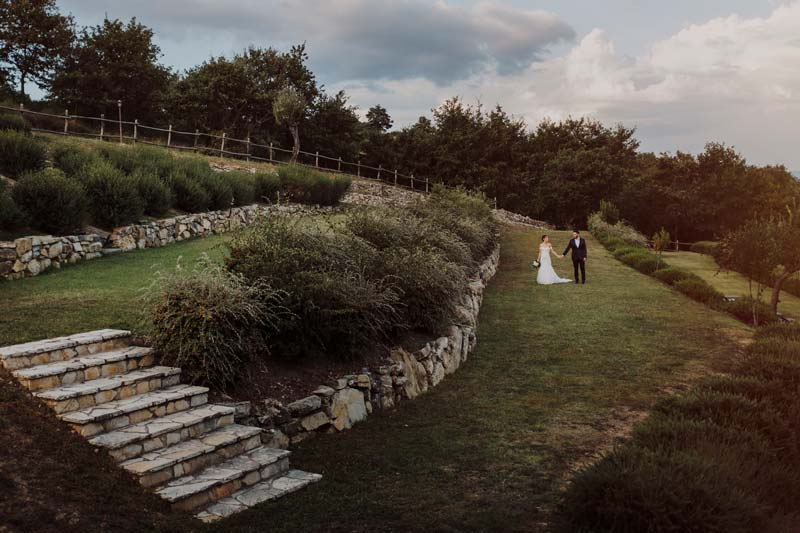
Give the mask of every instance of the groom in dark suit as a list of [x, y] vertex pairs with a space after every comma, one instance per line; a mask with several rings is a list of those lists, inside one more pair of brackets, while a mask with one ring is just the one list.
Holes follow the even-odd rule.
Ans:
[[566, 255], [568, 251], [572, 250], [571, 257], [573, 262], [575, 283], [579, 283], [579, 270], [581, 277], [582, 283], [585, 284], [586, 280], [585, 265], [588, 254], [585, 239], [580, 238], [580, 234], [577, 230], [572, 233], [572, 238], [567, 247], [562, 255]]

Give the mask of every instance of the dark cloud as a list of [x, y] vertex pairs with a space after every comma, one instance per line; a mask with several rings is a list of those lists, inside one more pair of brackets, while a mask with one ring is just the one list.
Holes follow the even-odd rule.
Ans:
[[[441, 85], [468, 78], [473, 74], [494, 67], [502, 74], [519, 72], [541, 57], [551, 45], [574, 39], [575, 33], [567, 23], [552, 13], [485, 4], [462, 7], [439, 1], [419, 0], [385, 1], [368, 0], [240, 1], [233, 5], [227, 2], [207, 0], [192, 0], [169, 2], [148, 0], [132, 3], [121, 1], [73, 0], [61, 2], [62, 8], [75, 13], [79, 23], [85, 23], [105, 12], [111, 17], [126, 18], [135, 15], [144, 23], [156, 29], [165, 50], [169, 55], [168, 43], [173, 40], [185, 54], [191, 52], [193, 42], [203, 54], [218, 41], [223, 49], [232, 45], [285, 46], [294, 43], [307, 42], [315, 71], [330, 82], [346, 80], [388, 80], [424, 78]], [[186, 64], [185, 58], [171, 60]], [[224, 53], [230, 50], [220, 49], [215, 53]]]

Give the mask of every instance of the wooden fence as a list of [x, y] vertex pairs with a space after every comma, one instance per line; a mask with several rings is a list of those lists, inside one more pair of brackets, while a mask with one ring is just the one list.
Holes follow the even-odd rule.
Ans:
[[[117, 118], [70, 115], [67, 109], [62, 115], [27, 110], [22, 103], [18, 108], [0, 105], [0, 110], [18, 113], [31, 123], [33, 131], [68, 136], [86, 137], [132, 144], [138, 143], [211, 155], [278, 164], [290, 164], [292, 150], [279, 147], [271, 143], [267, 145], [251, 142], [250, 138], [240, 139], [229, 137], [224, 132], [220, 135], [198, 131], [190, 132], [175, 130], [171, 124], [166, 128], [140, 124], [138, 120], [126, 121], [122, 119], [122, 102], [118, 101]], [[296, 163], [328, 172], [340, 173], [363, 178], [373, 179], [419, 192], [429, 192], [431, 187], [429, 180], [403, 174], [394, 169], [364, 165], [360, 161], [352, 162], [314, 152], [300, 151]]]

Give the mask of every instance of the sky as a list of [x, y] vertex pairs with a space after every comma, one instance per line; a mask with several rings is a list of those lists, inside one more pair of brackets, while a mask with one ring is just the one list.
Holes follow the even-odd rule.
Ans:
[[398, 127], [408, 125], [453, 95], [489, 107], [498, 104], [533, 127], [543, 119], [587, 115], [608, 123], [636, 127], [642, 150], [700, 152], [707, 141], [720, 141], [737, 147], [752, 164], [781, 164], [800, 171], [800, 18], [800, 0], [510, 0], [493, 2], [458, 0], [169, 0], [59, 0], [61, 12], [71, 12], [79, 25], [98, 25], [105, 16], [126, 20], [133, 16], [156, 32], [156, 41], [163, 53], [162, 62], [181, 72], [213, 56], [230, 55], [250, 45], [287, 49], [293, 44], [306, 42], [312, 70], [330, 93], [343, 88], [363, 113], [375, 103], [386, 107]]

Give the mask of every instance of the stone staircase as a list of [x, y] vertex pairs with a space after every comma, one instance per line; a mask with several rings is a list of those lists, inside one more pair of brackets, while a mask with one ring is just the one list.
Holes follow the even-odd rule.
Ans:
[[289, 451], [261, 446], [261, 428], [234, 424], [234, 408], [207, 403], [208, 388], [180, 384], [180, 368], [155, 366], [151, 349], [132, 345], [130, 331], [106, 329], [64, 337], [0, 348], [0, 361], [35, 397], [49, 405], [59, 418], [96, 446], [104, 448], [126, 470], [179, 510], [192, 512], [204, 522], [215, 521], [262, 502], [278, 498], [319, 480], [322, 476], [289, 469]]

